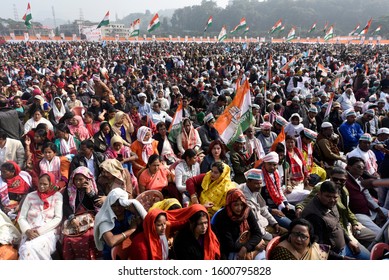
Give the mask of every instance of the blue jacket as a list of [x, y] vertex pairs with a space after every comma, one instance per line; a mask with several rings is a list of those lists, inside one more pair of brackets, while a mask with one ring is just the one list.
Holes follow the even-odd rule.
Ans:
[[359, 139], [362, 134], [364, 133], [361, 127], [358, 123], [349, 124], [345, 121], [339, 128], [339, 130], [343, 139], [343, 144], [346, 151], [358, 146]]

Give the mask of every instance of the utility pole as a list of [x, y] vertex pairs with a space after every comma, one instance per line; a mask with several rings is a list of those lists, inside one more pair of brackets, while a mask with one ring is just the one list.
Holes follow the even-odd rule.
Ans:
[[52, 6], [52, 13], [53, 19], [54, 29], [58, 28], [57, 27], [55, 13], [54, 6]]
[[17, 12], [16, 4], [13, 4], [14, 19], [15, 21], [19, 21], [22, 19], [19, 18], [18, 11]]

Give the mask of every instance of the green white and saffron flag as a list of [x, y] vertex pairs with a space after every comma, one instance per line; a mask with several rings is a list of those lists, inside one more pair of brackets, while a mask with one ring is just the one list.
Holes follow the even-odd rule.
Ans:
[[332, 24], [327, 31], [324, 37], [325, 42], [326, 41], [334, 37], [334, 29]]
[[221, 30], [218, 36], [217, 40], [220, 42], [221, 42], [227, 38], [227, 35], [226, 26], [224, 25]]
[[148, 32], [152, 32], [153, 31], [160, 26], [160, 22], [158, 13], [156, 13], [150, 22], [147, 29]]
[[298, 37], [296, 35], [295, 27], [292, 27], [287, 36], [286, 41], [288, 42]]
[[238, 25], [237, 26], [236, 25], [234, 29], [230, 31], [230, 33], [234, 33], [240, 30], [245, 28], [247, 24], [246, 23], [246, 19], [243, 17], [240, 21]]
[[358, 35], [359, 34], [358, 29], [360, 28], [360, 24], [358, 23], [356, 27], [349, 33], [349, 36], [356, 35]]
[[97, 27], [97, 28], [101, 28], [103, 26], [107, 26], [109, 23], [109, 11], [108, 11], [101, 22], [99, 24]]
[[372, 34], [374, 35], [381, 31], [381, 29], [382, 25], [379, 25]]
[[140, 19], [136, 19], [131, 25], [130, 30], [130, 37], [134, 37], [139, 36], [140, 32]]
[[279, 33], [282, 33], [285, 29], [285, 25], [284, 25], [282, 26], [281, 26], [280, 30], [279, 28]]
[[248, 27], [250, 26], [247, 26], [244, 31], [243, 34], [244, 34], [248, 33], [250, 28]]
[[252, 106], [250, 88], [249, 82], [247, 78], [241, 87], [238, 82], [237, 84], [238, 88], [237, 88], [235, 97], [234, 98], [224, 111], [217, 119], [214, 125], [215, 129], [219, 132], [220, 137], [227, 146], [231, 146], [232, 143], [234, 143], [235, 139], [241, 135], [249, 126], [252, 119]]
[[206, 32], [208, 28], [212, 26], [213, 21], [213, 17], [211, 16], [210, 16], [205, 27], [203, 32]]
[[178, 107], [173, 118], [173, 120], [169, 128], [168, 133], [169, 131], [168, 139], [174, 143], [176, 143], [178, 135], [180, 134], [182, 129], [183, 114], [183, 110], [182, 101], [178, 106]]
[[307, 32], [309, 33], [313, 32], [316, 28], [316, 26], [317, 22], [315, 22], [311, 27], [309, 31]]
[[279, 19], [273, 26], [269, 32], [271, 34], [272, 34], [280, 29], [281, 29], [282, 25], [282, 19]]
[[32, 24], [31, 23], [32, 18], [31, 11], [30, 3], [28, 3], [27, 9], [25, 14], [22, 19], [23, 19], [25, 24], [28, 27], [26, 28], [30, 28]]

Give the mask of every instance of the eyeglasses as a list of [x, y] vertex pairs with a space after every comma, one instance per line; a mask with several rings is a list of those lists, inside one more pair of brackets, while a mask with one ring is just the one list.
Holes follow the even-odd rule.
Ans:
[[296, 238], [300, 238], [302, 241], [306, 241], [309, 237], [310, 236], [307, 236], [299, 232], [291, 232], [291, 235]]

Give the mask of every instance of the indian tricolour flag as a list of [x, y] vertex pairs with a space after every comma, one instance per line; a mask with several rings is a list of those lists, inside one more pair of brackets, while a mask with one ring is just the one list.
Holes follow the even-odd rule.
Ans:
[[109, 11], [108, 11], [101, 22], [99, 24], [97, 27], [97, 28], [101, 28], [103, 26], [107, 26], [109, 23]]
[[32, 18], [31, 11], [30, 3], [28, 3], [27, 9], [25, 14], [22, 19], [24, 20], [25, 26], [26, 24], [27, 28], [30, 28], [31, 26], [31, 22]]
[[247, 26], [244, 31], [243, 34], [244, 34], [248, 33], [250, 29], [249, 26]]
[[324, 37], [324, 40], [327, 41], [332, 38], [334, 37], [334, 28], [332, 24], [327, 31]]
[[211, 15], [208, 20], [204, 29], [204, 32], [206, 32], [208, 28], [212, 26], [213, 21], [213, 17]]
[[218, 36], [217, 40], [220, 42], [221, 42], [227, 38], [227, 35], [226, 26], [224, 25], [221, 30]]
[[381, 31], [381, 29], [382, 25], [379, 25], [372, 34], [374, 34], [372, 35], [376, 34]]
[[324, 67], [325, 66], [320, 63], [318, 63], [317, 66], [317, 71], [321, 70], [323, 75], [323, 73], [327, 74], [328, 70], [327, 72], [327, 69]]
[[147, 29], [148, 32], [152, 32], [153, 31], [160, 26], [160, 22], [158, 13], [156, 13], [150, 22]]
[[311, 27], [309, 31], [309, 33], [313, 32], [316, 28], [317, 22], [315, 22]]
[[292, 27], [287, 36], [286, 41], [288, 42], [296, 38], [297, 38], [295, 28], [296, 27]]
[[358, 34], [357, 30], [360, 28], [360, 24], [358, 23], [354, 29], [349, 33], [349, 36], [355, 35], [359, 35]]
[[238, 25], [232, 30], [229, 32], [233, 33], [237, 32], [237, 31], [242, 29], [246, 27], [246, 20], [244, 16], [240, 21]]
[[367, 34], [369, 29], [372, 22], [372, 18], [370, 18], [370, 19], [367, 23], [365, 27], [363, 28], [359, 34], [360, 35], [365, 35]]
[[140, 32], [140, 19], [137, 19], [131, 24], [130, 37], [134, 37], [139, 36]]
[[168, 130], [169, 134], [168, 139], [169, 137], [169, 140], [176, 144], [177, 140], [177, 136], [181, 133], [182, 128], [183, 114], [183, 109], [182, 102], [181, 102], [178, 107], [173, 118], [173, 120]]
[[275, 32], [281, 28], [282, 24], [282, 19], [279, 19], [273, 26], [269, 32], [271, 34]]
[[284, 72], [286, 71], [292, 66], [296, 63], [298, 57], [296, 55], [292, 57], [281, 69], [281, 71], [285, 71]]
[[250, 86], [247, 78], [241, 86], [237, 83], [238, 86], [235, 97], [225, 110], [217, 119], [214, 125], [215, 128], [218, 132], [222, 141], [227, 145], [234, 143], [235, 139], [239, 136], [249, 127], [252, 116], [252, 105], [251, 101]]

